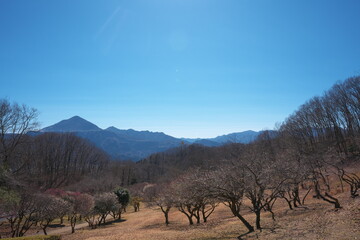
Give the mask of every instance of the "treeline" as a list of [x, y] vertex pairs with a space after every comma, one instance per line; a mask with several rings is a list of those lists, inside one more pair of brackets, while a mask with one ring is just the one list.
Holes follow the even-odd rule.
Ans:
[[228, 145], [221, 147], [208, 147], [197, 144], [188, 145], [184, 144], [176, 148], [163, 152], [153, 154], [146, 158], [136, 163], [136, 176], [139, 182], [150, 182], [165, 181], [176, 177], [191, 168], [197, 167], [205, 169], [212, 165], [217, 165], [220, 159], [224, 157], [227, 151]]
[[95, 147], [87, 141], [69, 133], [62, 134], [52, 133], [45, 133], [34, 137], [28, 137], [26, 144], [24, 144], [15, 151], [10, 166], [13, 172], [17, 174], [17, 179], [21, 180], [31, 186], [42, 189], [57, 188], [67, 186], [76, 183], [86, 176], [91, 175], [95, 175], [104, 170], [109, 162], [109, 157], [101, 150]]
[[[352, 77], [343, 82], [336, 83], [332, 88], [324, 93], [323, 96], [314, 97], [301, 106], [292, 114], [274, 131], [269, 131], [270, 137], [273, 138], [280, 134], [284, 137], [288, 137], [295, 144], [302, 148], [304, 152], [315, 150], [316, 144], [328, 145], [335, 148], [336, 152], [349, 156], [353, 155], [357, 156], [360, 152], [359, 140], [360, 126], [360, 77]], [[242, 145], [234, 143], [219, 147], [206, 147], [199, 145], [185, 145], [167, 152], [153, 154], [138, 163], [138, 170], [142, 173], [137, 175], [140, 181], [154, 181], [167, 175], [170, 177], [195, 166], [200, 168], [216, 165], [219, 160], [226, 159], [232, 156], [231, 145]]]
[[[164, 214], [166, 224], [169, 224], [169, 210], [174, 207], [184, 214], [190, 223], [206, 221], [218, 203], [223, 203], [228, 206], [233, 215], [237, 217], [250, 232], [262, 228], [261, 217], [263, 212], [270, 212], [275, 220], [274, 208], [275, 202], [282, 200], [286, 202], [290, 210], [300, 206], [306, 204], [306, 198], [311, 195], [315, 198], [332, 205], [337, 209], [341, 209], [341, 203], [336, 196], [338, 192], [348, 191], [349, 197], [355, 198], [359, 196], [360, 182], [359, 169], [346, 168], [359, 163], [360, 130], [359, 126], [360, 94], [360, 77], [348, 79], [342, 83], [337, 83], [321, 97], [314, 98], [303, 105], [279, 126], [276, 135], [271, 132], [265, 132], [254, 142], [246, 145], [238, 144], [230, 144], [222, 148], [213, 148], [209, 151], [212, 157], [215, 151], [221, 154], [216, 156], [217, 162], [211, 160], [201, 159], [207, 167], [193, 165], [175, 179], [165, 182], [161, 182], [146, 189], [144, 196], [151, 203], [158, 205]], [[166, 165], [168, 161], [162, 160], [161, 155], [154, 155], [152, 159], [145, 160], [142, 164]], [[255, 215], [255, 224], [248, 221], [244, 216], [245, 204]], [[174, 156], [179, 156], [177, 151]]]
[[330, 90], [325, 92], [322, 97], [314, 97], [304, 104], [284, 122], [280, 130], [286, 132], [294, 138], [299, 140], [301, 143], [310, 148], [314, 148], [315, 144], [321, 142], [333, 142], [336, 146], [336, 150], [345, 154], [359, 154], [360, 112], [360, 77], [352, 77], [343, 82], [335, 84]]

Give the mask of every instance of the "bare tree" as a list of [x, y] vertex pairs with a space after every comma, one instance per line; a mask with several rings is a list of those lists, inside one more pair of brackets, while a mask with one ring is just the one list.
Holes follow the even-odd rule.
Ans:
[[144, 196], [149, 206], [155, 205], [159, 207], [164, 215], [166, 225], [169, 225], [169, 214], [170, 210], [174, 205], [173, 192], [170, 184], [159, 184], [155, 185], [152, 185], [147, 188], [146, 188]]
[[350, 189], [350, 194], [352, 198], [359, 196], [359, 194], [357, 193], [360, 188], [360, 178], [357, 174], [353, 173], [346, 173], [344, 169], [340, 169], [340, 173], [341, 179], [349, 185]]
[[15, 173], [18, 169], [11, 169], [10, 158], [18, 146], [24, 142], [25, 136], [28, 132], [36, 130], [39, 125], [37, 121], [38, 111], [25, 105], [20, 105], [16, 103], [11, 104], [8, 100], [4, 99], [0, 99], [0, 166], [6, 170], [10, 170]]
[[[188, 220], [190, 225], [194, 225], [193, 219], [200, 206], [197, 205], [193, 195], [192, 194], [191, 187], [185, 184], [180, 179], [176, 179], [178, 180], [172, 183], [173, 195], [173, 199], [174, 203], [178, 210], [186, 216]], [[199, 223], [199, 219], [197, 215], [197, 217]]]
[[94, 207], [94, 201], [93, 197], [87, 194], [80, 193], [76, 192], [68, 192], [66, 198], [65, 196], [65, 200], [69, 202], [71, 205], [71, 210], [69, 214], [71, 229], [72, 233], [76, 232], [75, 231], [75, 226], [77, 221], [81, 215], [82, 215], [86, 216]]
[[35, 224], [34, 217], [37, 211], [36, 205], [36, 201], [34, 195], [28, 193], [22, 190], [20, 194], [14, 191], [6, 191], [8, 192], [0, 197], [0, 208], [1, 212], [5, 215], [8, 222], [10, 226], [11, 231], [10, 233], [11, 237], [21, 237]]
[[173, 191], [173, 200], [175, 204], [179, 211], [183, 213], [188, 219], [191, 226], [193, 223], [193, 217], [195, 217], [197, 224], [199, 224], [202, 216], [204, 222], [206, 222], [208, 217], [212, 214], [216, 207], [218, 201], [216, 201], [214, 197], [210, 196], [203, 186], [204, 186], [204, 179], [203, 172], [195, 169], [189, 173], [181, 176], [171, 183], [171, 187]]
[[60, 198], [47, 194], [39, 194], [35, 196], [36, 206], [35, 220], [39, 223], [39, 225], [42, 229], [45, 235], [47, 235], [47, 231], [46, 230], [48, 226], [49, 226], [51, 222], [58, 218], [61, 218], [64, 214], [65, 213], [69, 213], [71, 208], [70, 203]]
[[242, 203], [245, 196], [245, 174], [244, 169], [240, 169], [233, 166], [224, 166], [219, 169], [214, 171], [210, 171], [204, 174], [204, 187], [208, 192], [209, 196], [216, 198], [230, 208], [231, 212], [241, 221], [248, 230], [248, 232], [253, 232], [254, 228], [243, 216], [241, 212]]

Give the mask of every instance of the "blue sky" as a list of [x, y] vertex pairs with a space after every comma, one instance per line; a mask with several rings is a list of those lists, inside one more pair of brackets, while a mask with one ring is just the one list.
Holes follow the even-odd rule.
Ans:
[[5, 98], [37, 108], [40, 113], [39, 120], [44, 127], [73, 116], [78, 115], [104, 128], [112, 125], [121, 129], [160, 131], [178, 137], [211, 137], [237, 131], [272, 129], [276, 122], [281, 122], [300, 105], [313, 96], [320, 95], [337, 81], [360, 74], [360, 1], [302, 0], [132, 0], [125, 1], [104, 0], [0, 0], [0, 98]]

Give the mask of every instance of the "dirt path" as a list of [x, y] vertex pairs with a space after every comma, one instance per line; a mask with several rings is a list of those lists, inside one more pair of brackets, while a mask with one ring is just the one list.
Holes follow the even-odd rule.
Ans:
[[[47, 231], [48, 235], [63, 235], [71, 233], [71, 226], [63, 226], [65, 227], [60, 227], [56, 229], [54, 229], [48, 228]], [[88, 223], [84, 222], [86, 223], [82, 223], [75, 225], [75, 230], [77, 230], [88, 227]]]
[[[71, 230], [72, 231], [70, 224], [65, 226], [52, 227], [50, 226], [46, 229], [48, 235], [64, 235], [71, 234]], [[75, 232], [78, 230], [88, 228], [88, 223], [86, 222], [82, 222], [75, 225]], [[43, 235], [44, 235], [42, 230], [38, 230], [38, 232], [30, 234], [26, 234], [26, 236]], [[107, 220], [108, 223], [114, 220], [111, 216], [108, 216], [106, 220]]]

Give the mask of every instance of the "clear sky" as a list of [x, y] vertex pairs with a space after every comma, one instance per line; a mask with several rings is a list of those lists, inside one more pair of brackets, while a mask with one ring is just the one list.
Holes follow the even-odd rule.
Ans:
[[176, 137], [213, 137], [227, 133], [248, 130], [272, 129], [276, 122], [281, 122], [300, 105], [313, 96], [320, 95], [337, 81], [360, 74], [360, 0], [354, 0], [155, 0], [0, 0], [0, 98], [5, 98], [37, 108], [40, 113], [39, 120], [44, 127], [77, 114], [104, 129], [112, 125], [121, 129], [160, 131]]

